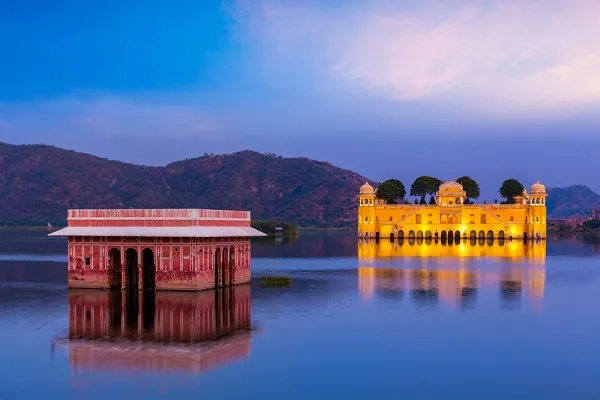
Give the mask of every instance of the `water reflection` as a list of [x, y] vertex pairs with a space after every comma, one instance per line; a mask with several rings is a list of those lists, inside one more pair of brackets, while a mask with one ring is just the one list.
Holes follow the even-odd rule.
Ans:
[[521, 241], [514, 241], [475, 239], [452, 241], [438, 241], [430, 239], [412, 239], [393, 242], [384, 239], [378, 242], [358, 240], [358, 254], [359, 260], [364, 261], [393, 257], [440, 258], [455, 262], [454, 258], [471, 258], [475, 257], [498, 258], [511, 262], [526, 262], [530, 264], [545, 264], [546, 256], [546, 242], [542, 241], [525, 243]]
[[250, 350], [250, 313], [251, 301], [249, 284], [217, 291], [206, 291], [198, 293], [157, 292], [140, 295], [136, 292], [76, 290], [69, 290], [69, 363], [72, 371], [90, 371], [120, 369], [134, 369], [158, 371], [181, 371], [198, 373], [235, 360], [246, 358]]
[[390, 293], [395, 293], [394, 298], [402, 298], [404, 293], [409, 293], [412, 300], [419, 305], [433, 305], [441, 302], [459, 305], [468, 308], [474, 306], [479, 293], [484, 290], [497, 293], [503, 302], [519, 301], [525, 295], [535, 303], [540, 302], [544, 295], [546, 273], [544, 266], [509, 266], [498, 269], [493, 268], [489, 270], [460, 267], [454, 268], [426, 269], [390, 268], [365, 267], [359, 268], [359, 291], [361, 296], [366, 298], [379, 297], [389, 298]]

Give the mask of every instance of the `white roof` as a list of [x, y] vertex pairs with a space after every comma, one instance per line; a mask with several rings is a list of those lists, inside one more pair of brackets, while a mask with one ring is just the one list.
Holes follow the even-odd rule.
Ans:
[[48, 236], [82, 236], [105, 237], [250, 237], [267, 236], [267, 235], [249, 226], [243, 227], [220, 227], [209, 226], [205, 227], [67, 227], [52, 233]]

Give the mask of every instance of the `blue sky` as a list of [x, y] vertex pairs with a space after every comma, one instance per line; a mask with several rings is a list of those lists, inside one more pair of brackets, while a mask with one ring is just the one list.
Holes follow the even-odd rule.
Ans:
[[491, 200], [503, 179], [516, 176], [527, 186], [538, 179], [553, 187], [584, 182], [600, 192], [596, 171], [600, 140], [600, 2], [592, 0], [551, 0], [540, 2], [501, 0], [470, 1], [314, 0], [215, 0], [162, 2], [154, 0], [119, 2], [112, 0], [94, 2], [21, 0], [0, 3], [0, 140], [12, 143], [46, 143], [126, 161], [157, 165], [210, 152], [221, 153], [246, 149], [326, 160], [376, 180], [397, 177], [409, 184], [417, 175], [428, 174], [449, 180], [468, 173], [480, 182], [485, 197]]

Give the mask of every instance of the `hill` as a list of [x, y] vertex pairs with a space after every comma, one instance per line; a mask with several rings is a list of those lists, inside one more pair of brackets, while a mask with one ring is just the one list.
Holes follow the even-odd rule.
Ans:
[[[356, 226], [356, 195], [359, 188], [367, 179], [356, 173], [333, 166], [329, 163], [305, 158], [287, 158], [250, 151], [245, 151], [224, 155], [210, 155], [176, 162], [163, 167], [151, 167], [129, 164], [44, 145], [8, 145], [0, 142], [0, 225], [27, 225], [64, 224], [67, 208], [199, 208], [240, 209], [251, 210], [253, 219], [275, 219], [306, 227]], [[549, 189], [548, 204], [548, 218], [563, 218], [589, 216], [592, 210], [600, 207], [600, 196], [586, 186], [577, 185], [569, 187]]]
[[588, 187], [584, 185], [574, 185], [563, 188], [552, 188], [548, 190], [547, 207], [548, 218], [568, 218], [589, 217], [594, 209], [600, 208], [600, 196], [594, 192]]
[[0, 143], [0, 225], [27, 225], [64, 224], [67, 208], [210, 208], [251, 210], [253, 219], [276, 219], [304, 226], [354, 226], [356, 215], [355, 194], [366, 179], [358, 174], [334, 166], [329, 163], [302, 158], [286, 158], [250, 151], [246, 151], [225, 155], [210, 155], [176, 162], [163, 167], [146, 167], [114, 161], [46, 145], [12, 145]]

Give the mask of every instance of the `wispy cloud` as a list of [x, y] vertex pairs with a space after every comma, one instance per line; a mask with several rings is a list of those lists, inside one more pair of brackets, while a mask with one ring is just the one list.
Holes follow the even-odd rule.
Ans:
[[238, 1], [237, 15], [250, 34], [259, 35], [261, 53], [270, 71], [282, 68], [302, 69], [321, 80], [315, 84], [327, 85], [333, 92], [352, 88], [400, 102], [448, 101], [454, 105], [489, 116], [563, 116], [600, 105], [600, 1], [589, 0], [507, 1], [494, 0], [477, 2], [424, 0], [410, 4], [385, 0], [337, 2], [335, 7], [331, 2], [264, 0], [255, 2]]
[[128, 137], [186, 137], [205, 138], [217, 135], [228, 129], [224, 115], [203, 106], [201, 101], [181, 100], [176, 94], [169, 97], [156, 95], [152, 96], [142, 95], [127, 97], [120, 97], [109, 94], [83, 98], [77, 96], [30, 103], [14, 103], [0, 104], [0, 109], [11, 115], [12, 119], [18, 122], [19, 129], [25, 133], [37, 131], [40, 135], [44, 132], [52, 134], [59, 130], [74, 136], [97, 135]]

